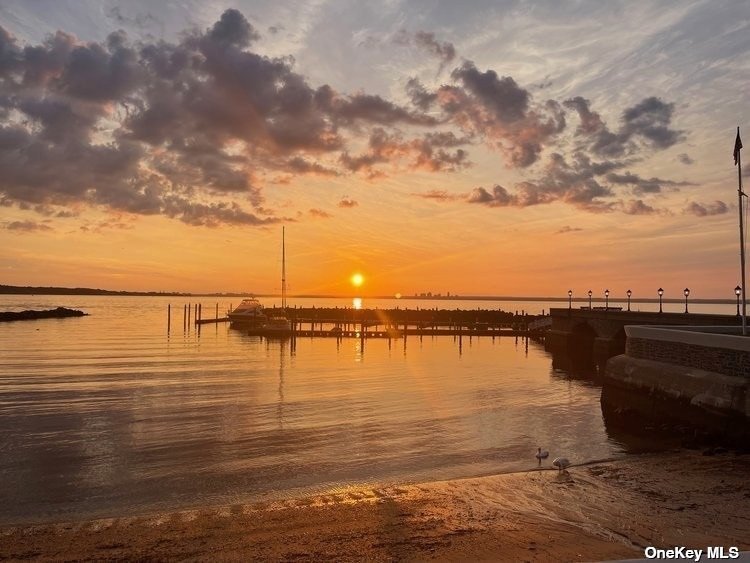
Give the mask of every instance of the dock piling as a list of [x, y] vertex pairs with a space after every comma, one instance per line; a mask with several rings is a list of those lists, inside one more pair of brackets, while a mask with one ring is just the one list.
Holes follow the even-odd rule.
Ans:
[[167, 328], [167, 332], [169, 335], [171, 328], [171, 304], [168, 304], [168, 311]]

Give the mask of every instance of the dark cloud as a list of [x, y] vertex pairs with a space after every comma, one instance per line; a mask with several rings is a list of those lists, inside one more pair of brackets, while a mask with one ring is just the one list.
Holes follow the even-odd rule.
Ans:
[[[302, 174], [334, 175], [357, 172], [374, 179], [392, 170], [455, 172], [471, 165], [466, 147], [481, 142], [504, 155], [509, 166], [531, 167], [549, 153], [546, 165], [533, 168], [528, 180], [508, 189], [475, 190], [467, 199], [472, 202], [495, 206], [523, 206], [562, 201], [589, 211], [623, 210], [615, 190], [627, 188], [631, 194], [653, 193], [682, 183], [615, 173], [627, 164], [641, 160], [645, 151], [663, 150], [684, 139], [684, 132], [672, 128], [674, 105], [651, 96], [624, 110], [618, 130], [610, 130], [585, 98], [539, 101], [513, 79], [465, 61], [452, 71], [450, 82], [431, 90], [414, 78], [406, 84], [410, 102], [405, 105], [368, 92], [342, 93], [327, 85], [313, 85], [295, 70], [292, 57], [268, 57], [253, 51], [260, 34], [238, 10], [229, 9], [209, 28], [185, 33], [176, 41], [131, 41], [124, 32], [113, 32], [104, 41], [84, 43], [61, 31], [34, 45], [22, 45], [0, 26], [0, 205], [28, 206], [39, 214], [76, 212], [87, 205], [130, 214], [159, 214], [195, 225], [266, 225], [280, 220], [264, 206], [264, 179], [280, 183]], [[409, 44], [426, 49], [444, 64], [455, 61], [455, 48], [427, 31], [403, 35]], [[575, 110], [580, 121], [575, 138], [577, 152], [563, 156], [549, 149], [559, 150], [558, 136], [566, 128], [566, 110]], [[369, 138], [366, 148], [354, 150], [353, 138]], [[118, 9], [109, 14], [114, 20], [128, 18]]]
[[283, 169], [299, 174], [315, 174], [325, 176], [334, 176], [339, 175], [337, 171], [326, 167], [317, 162], [313, 162], [301, 157], [297, 156], [286, 161], [283, 166]]
[[511, 123], [524, 118], [529, 105], [530, 95], [527, 91], [519, 86], [512, 77], [499, 77], [492, 69], [484, 72], [479, 71], [472, 62], [467, 61], [462, 66], [455, 69], [452, 73], [452, 78], [462, 84], [466, 91], [477, 99], [483, 107], [487, 109], [495, 119], [501, 123]]
[[440, 70], [442, 70], [446, 65], [454, 60], [456, 56], [456, 51], [454, 45], [449, 42], [437, 40], [435, 34], [431, 32], [418, 31], [413, 34], [401, 29], [395, 36], [395, 42], [402, 45], [414, 45], [425, 50], [441, 61]]
[[695, 161], [694, 159], [690, 157], [687, 153], [680, 153], [677, 158], [680, 162], [686, 165], [692, 165]]
[[355, 207], [359, 205], [358, 202], [352, 199], [348, 198], [348, 196], [344, 196], [338, 203], [338, 207], [343, 208], [351, 208]]
[[[436, 118], [368, 93], [342, 94], [325, 85], [315, 88], [293, 70], [292, 58], [268, 58], [249, 50], [260, 35], [238, 10], [229, 9], [208, 30], [183, 35], [179, 42], [130, 42], [124, 32], [111, 33], [104, 42], [83, 43], [60, 31], [40, 44], [22, 47], [6, 30], [0, 28], [0, 162], [0, 199], [18, 205], [24, 203], [66, 206], [83, 203], [139, 214], [163, 214], [195, 225], [234, 224], [265, 224], [276, 220], [262, 208], [263, 196], [256, 179], [269, 170], [294, 174], [340, 174], [315, 159], [325, 153], [345, 152], [345, 129], [358, 133], [360, 127], [407, 125], [434, 127]], [[427, 141], [425, 167], [434, 162], [433, 170], [455, 169], [467, 163], [466, 154]], [[238, 200], [248, 202], [256, 212], [252, 213], [239, 206]], [[117, 9], [110, 14], [115, 20], [126, 17]], [[426, 44], [430, 37], [420, 34], [418, 40]]]
[[665, 212], [652, 207], [641, 199], [624, 200], [617, 197], [616, 187], [620, 184], [631, 185], [641, 181], [644, 186], [636, 186], [635, 192], [652, 185], [654, 181], [659, 181], [672, 185], [677, 183], [657, 179], [643, 180], [635, 174], [615, 174], [609, 171], [625, 166], [627, 162], [607, 161], [594, 162], [582, 153], [576, 153], [570, 162], [560, 153], [553, 153], [550, 158], [541, 176], [531, 181], [519, 182], [511, 191], [500, 185], [496, 185], [490, 190], [480, 187], [474, 189], [464, 200], [468, 203], [479, 204], [489, 207], [522, 207], [559, 202], [567, 203], [583, 211], [594, 213], [606, 213], [619, 212], [632, 215], [642, 215]]
[[44, 223], [27, 220], [25, 221], [14, 221], [3, 224], [3, 227], [8, 230], [20, 232], [53, 231], [52, 227]]
[[468, 159], [468, 153], [457, 146], [468, 144], [469, 139], [457, 137], [453, 132], [441, 132], [427, 133], [421, 138], [407, 140], [399, 133], [390, 134], [381, 128], [376, 128], [372, 133], [369, 140], [369, 150], [357, 156], [352, 156], [347, 153], [343, 153], [340, 160], [343, 166], [353, 172], [363, 171], [368, 177], [384, 173], [380, 170], [375, 170], [377, 164], [389, 164], [396, 168], [402, 160], [408, 169], [420, 169], [434, 172], [441, 171], [456, 171], [471, 165]]
[[[505, 154], [510, 164], [516, 167], [528, 167], [537, 161], [545, 145], [550, 143], [566, 126], [564, 110], [554, 99], [532, 108], [530, 93], [516, 83], [512, 77], [499, 77], [493, 70], [479, 71], [471, 61], [466, 61], [452, 72], [451, 76], [458, 86], [448, 85], [441, 86], [437, 92], [437, 100], [449, 120], [471, 135], [477, 135]], [[412, 88], [412, 101], [425, 99], [425, 94]]]
[[650, 215], [658, 212], [654, 207], [653, 207], [643, 202], [640, 198], [636, 200], [630, 200], [621, 204], [621, 211], [626, 214], [633, 215]]
[[622, 157], [634, 154], [643, 148], [662, 150], [670, 147], [685, 139], [685, 132], [670, 128], [674, 110], [674, 104], [665, 102], [655, 97], [646, 98], [637, 104], [625, 110], [622, 115], [620, 128], [615, 132], [611, 131], [603, 121], [598, 113], [591, 110], [589, 100], [579, 96], [565, 101], [564, 106], [577, 112], [580, 120], [577, 135], [584, 137], [588, 140], [587, 149], [597, 155], [607, 157]]
[[590, 110], [590, 101], [584, 98], [579, 96], [564, 101], [563, 104], [566, 108], [573, 109], [578, 113], [580, 121], [576, 133], [580, 135], [589, 135], [594, 134], [602, 130], [605, 126], [599, 114]]
[[227, 9], [221, 16], [219, 21], [215, 23], [207, 35], [211, 40], [221, 45], [241, 47], [247, 47], [251, 42], [260, 38], [259, 34], [241, 13], [235, 9]]
[[680, 186], [695, 185], [685, 181], [680, 182], [662, 179], [655, 177], [648, 179], [643, 178], [627, 171], [625, 174], [609, 173], [606, 177], [607, 181], [613, 184], [622, 184], [634, 186], [634, 193], [638, 195], [649, 193], [661, 193], [664, 187], [670, 187], [676, 189]]
[[410, 111], [379, 96], [362, 93], [355, 94], [350, 96], [342, 96], [330, 95], [324, 91], [318, 97], [322, 110], [327, 112], [336, 123], [344, 125], [349, 125], [359, 122], [363, 122], [382, 125], [402, 124], [429, 126], [438, 124], [437, 118], [421, 113]]
[[410, 78], [406, 86], [407, 93], [414, 105], [423, 111], [428, 110], [436, 101], [438, 97], [437, 93], [429, 92], [421, 82], [416, 78]]
[[700, 217], [710, 216], [724, 214], [728, 212], [730, 208], [724, 201], [717, 200], [712, 203], [699, 203], [694, 201], [689, 203], [689, 205], [682, 211], [686, 214], [691, 214]]

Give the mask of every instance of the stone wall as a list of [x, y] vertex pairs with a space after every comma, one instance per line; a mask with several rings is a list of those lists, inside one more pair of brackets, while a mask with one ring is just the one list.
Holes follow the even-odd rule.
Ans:
[[675, 342], [634, 337], [628, 337], [626, 344], [626, 355], [633, 358], [650, 360], [700, 369], [731, 376], [750, 378], [750, 352], [742, 350], [712, 347], [680, 342]]

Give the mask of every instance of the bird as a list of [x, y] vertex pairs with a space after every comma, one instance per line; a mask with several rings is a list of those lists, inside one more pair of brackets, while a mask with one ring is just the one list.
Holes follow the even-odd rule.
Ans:
[[549, 452], [547, 450], [543, 450], [539, 447], [537, 452], [534, 456], [539, 460], [545, 459], [549, 456]]
[[565, 470], [569, 465], [570, 467], [570, 461], [566, 458], [562, 457], [558, 457], [553, 460], [552, 465], [557, 468], [560, 472], [561, 471]]

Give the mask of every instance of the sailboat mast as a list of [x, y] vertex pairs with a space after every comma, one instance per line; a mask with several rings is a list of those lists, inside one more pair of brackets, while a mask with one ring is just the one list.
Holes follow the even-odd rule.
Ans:
[[286, 301], [286, 284], [285, 261], [285, 227], [282, 227], [282, 308], [285, 310], [287, 306]]

